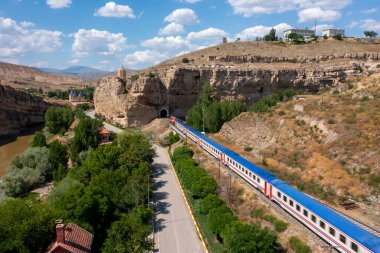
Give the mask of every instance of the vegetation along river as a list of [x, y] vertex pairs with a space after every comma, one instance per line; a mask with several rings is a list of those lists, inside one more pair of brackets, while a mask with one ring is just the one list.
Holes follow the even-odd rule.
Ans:
[[4, 176], [6, 174], [7, 168], [10, 163], [14, 157], [20, 154], [26, 150], [28, 148], [29, 142], [33, 135], [36, 131], [41, 130], [42, 127], [33, 127], [21, 133], [19, 136], [15, 137], [10, 137], [0, 138], [0, 178]]

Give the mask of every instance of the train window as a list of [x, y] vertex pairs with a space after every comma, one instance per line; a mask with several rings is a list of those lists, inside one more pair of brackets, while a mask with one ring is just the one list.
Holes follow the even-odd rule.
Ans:
[[308, 211], [304, 209], [303, 212], [304, 216], [307, 217], [308, 217]]
[[294, 207], [293, 206], [293, 200], [290, 199], [289, 202], [290, 206]]
[[300, 207], [297, 203], [296, 207], [297, 211], [300, 211]]
[[281, 193], [279, 192], [277, 192], [277, 195], [280, 199], [281, 197]]
[[351, 242], [351, 249], [356, 252], [358, 252], [358, 248], [357, 244], [356, 244], [353, 242]]
[[252, 173], [250, 172], [249, 171], [249, 176], [252, 177]]
[[335, 228], [334, 230], [331, 226], [329, 229], [329, 233], [333, 236], [335, 236]]
[[287, 202], [287, 198], [284, 194], [283, 199], [286, 203]]
[[346, 237], [343, 235], [341, 233], [339, 238], [341, 242], [345, 244], [346, 242]]
[[253, 179], [256, 179], [256, 175], [253, 175]]
[[320, 221], [320, 227], [324, 229], [325, 229], [325, 223], [322, 221]]
[[257, 182], [260, 183], [260, 178], [257, 178]]
[[316, 222], [316, 217], [313, 215], [311, 215], [311, 219], [315, 224]]

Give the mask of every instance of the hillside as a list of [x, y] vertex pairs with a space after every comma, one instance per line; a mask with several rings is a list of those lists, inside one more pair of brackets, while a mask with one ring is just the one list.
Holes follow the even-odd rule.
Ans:
[[380, 106], [380, 68], [370, 77], [349, 80], [340, 90], [335, 89], [323, 95], [307, 96], [302, 96], [277, 106], [269, 113], [244, 113], [224, 125], [219, 133], [214, 135], [215, 138], [240, 153], [257, 163], [259, 153], [262, 166], [273, 172], [282, 179], [319, 199], [338, 205], [344, 202], [353, 202], [359, 207], [350, 213], [380, 226], [380, 151], [379, 147], [380, 139]]
[[205, 82], [210, 83], [213, 88], [215, 98], [222, 100], [242, 99], [248, 105], [258, 100], [261, 96], [271, 94], [278, 89], [293, 88], [301, 89], [312, 93], [316, 93], [327, 88], [336, 87], [344, 83], [346, 79], [367, 76], [374, 72], [380, 63], [380, 44], [371, 44], [361, 41], [357, 42], [345, 41], [325, 41], [302, 45], [287, 44], [283, 43], [247, 42], [228, 43], [207, 48], [177, 57], [140, 72], [124, 80], [109, 77], [101, 79], [98, 83], [94, 98], [96, 112], [111, 121], [126, 126], [143, 125], [148, 123], [159, 116], [161, 111], [165, 110], [175, 116], [184, 118], [189, 110], [197, 100], [202, 86]]
[[48, 73], [30, 67], [2, 62], [0, 62], [0, 80], [3, 85], [7, 85], [16, 88], [20, 89], [37, 88], [41, 88], [45, 91], [57, 89], [67, 89], [71, 87], [75, 87], [78, 88], [88, 84], [79, 78], [75, 78], [70, 76], [60, 75]]
[[[106, 71], [84, 66], [74, 66], [64, 69], [39, 68], [36, 68], [42, 71], [55, 74], [66, 75], [78, 78], [85, 80], [96, 80], [103, 77], [108, 76], [115, 75], [116, 73], [117, 72]], [[137, 71], [129, 69], [126, 69], [127, 73], [127, 76], [133, 74]]]

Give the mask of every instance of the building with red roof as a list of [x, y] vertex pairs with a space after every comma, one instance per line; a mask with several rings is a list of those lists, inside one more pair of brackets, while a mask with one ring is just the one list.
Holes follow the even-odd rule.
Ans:
[[66, 228], [61, 220], [56, 220], [56, 241], [50, 245], [46, 252], [49, 253], [91, 253], [91, 247], [93, 240], [93, 235], [89, 232], [77, 225], [73, 223], [68, 223]]
[[109, 143], [110, 141], [110, 133], [107, 129], [103, 128], [99, 128], [99, 132], [101, 135], [101, 144]]

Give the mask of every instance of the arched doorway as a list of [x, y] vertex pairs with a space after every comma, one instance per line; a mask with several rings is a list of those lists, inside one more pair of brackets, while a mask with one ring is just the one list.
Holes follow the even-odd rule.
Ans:
[[163, 108], [161, 109], [159, 114], [160, 118], [167, 118], [169, 115], [168, 110], [165, 108]]

